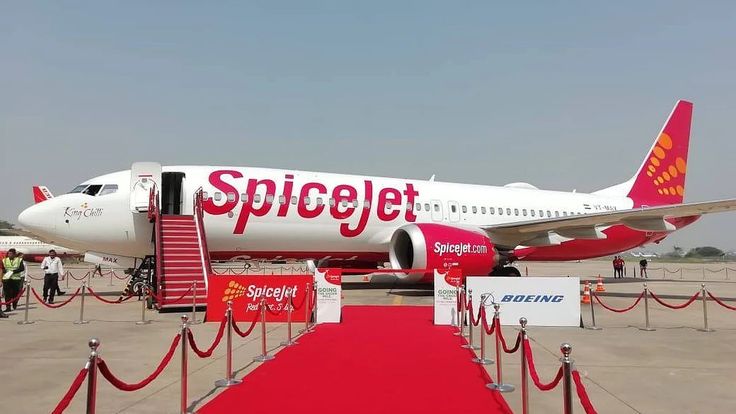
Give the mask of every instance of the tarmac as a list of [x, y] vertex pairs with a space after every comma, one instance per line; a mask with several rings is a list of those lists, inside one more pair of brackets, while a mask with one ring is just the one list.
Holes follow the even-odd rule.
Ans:
[[[576, 328], [528, 328], [537, 369], [543, 382], [549, 381], [559, 368], [560, 343], [569, 342], [573, 347], [572, 357], [583, 377], [593, 405], [602, 413], [685, 413], [732, 412], [736, 406], [736, 312], [725, 309], [711, 301], [707, 303], [709, 323], [714, 332], [699, 332], [703, 325], [703, 307], [700, 300], [683, 310], [668, 310], [650, 299], [650, 322], [655, 331], [648, 332], [638, 329], [644, 326], [643, 303], [628, 313], [613, 313], [595, 305], [598, 331]], [[16, 413], [51, 412], [89, 356], [88, 339], [95, 336], [101, 343], [100, 352], [113, 373], [126, 382], [138, 382], [153, 371], [180, 330], [180, 312], [164, 313], [145, 311], [149, 325], [135, 325], [141, 318], [141, 303], [133, 299], [121, 304], [105, 304], [89, 296], [85, 300], [85, 324], [74, 324], [80, 317], [80, 298], [59, 309], [48, 309], [35, 302], [32, 295], [29, 314], [30, 325], [17, 325], [23, 318], [23, 301], [9, 319], [0, 320], [0, 337], [3, 343], [3, 362], [0, 366], [3, 405]], [[736, 263], [720, 263], [707, 265], [651, 262], [648, 283], [650, 289], [669, 303], [682, 303], [700, 289], [702, 283], [719, 298], [736, 299]], [[98, 378], [97, 413], [178, 413], [180, 397], [180, 365], [178, 350], [172, 362], [155, 381], [140, 391], [125, 392], [115, 389], [102, 378]], [[630, 305], [643, 288], [642, 278], [613, 279], [607, 260], [558, 263], [519, 263], [518, 268], [532, 276], [574, 276], [594, 280], [600, 274], [606, 277], [604, 303], [620, 308]], [[343, 286], [344, 304], [432, 305], [432, 287], [406, 285], [389, 282], [365, 283], [361, 276], [348, 276]], [[210, 359], [200, 359], [189, 352], [188, 407], [194, 410], [219, 393], [213, 382], [225, 376], [224, 347], [221, 343]], [[258, 366], [251, 358], [261, 353], [260, 329], [244, 339], [234, 336], [233, 364], [239, 378]], [[503, 357], [504, 382], [516, 385], [518, 390], [504, 395], [514, 412], [521, 412], [520, 361], [518, 353]], [[530, 380], [530, 412], [562, 412], [561, 387], [547, 393], [536, 390]], [[107, 299], [115, 299], [125, 281], [113, 277], [91, 279], [91, 286], [97, 293], [108, 293]], [[278, 356], [278, 344], [286, 338], [285, 324], [270, 323], [267, 330], [268, 348]], [[191, 327], [199, 346], [206, 347], [215, 336], [217, 324], [200, 324]], [[86, 390], [83, 385], [66, 413], [84, 412]], [[62, 289], [71, 294], [82, 281], [61, 282]], [[582, 314], [585, 325], [590, 325], [590, 307], [584, 304]], [[518, 334], [513, 327], [504, 327], [504, 337], [513, 339]], [[31, 276], [40, 277], [37, 267], [31, 266]], [[488, 365], [491, 376], [496, 378], [495, 365]], [[33, 286], [40, 291], [41, 281], [32, 280]], [[79, 277], [86, 269], [70, 270]], [[721, 268], [734, 269], [727, 275]], [[481, 331], [475, 330], [476, 344]], [[486, 354], [495, 358], [491, 347]]]

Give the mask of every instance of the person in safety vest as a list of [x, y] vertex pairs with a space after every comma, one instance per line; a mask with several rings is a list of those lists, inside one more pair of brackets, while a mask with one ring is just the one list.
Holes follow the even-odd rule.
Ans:
[[[22, 258], [18, 256], [15, 249], [12, 248], [8, 250], [7, 255], [2, 261], [3, 274], [2, 278], [3, 282], [3, 288], [6, 304], [6, 313], [17, 308], [18, 300], [17, 296], [21, 289], [22, 278], [25, 268]], [[12, 303], [8, 303], [12, 300]]]

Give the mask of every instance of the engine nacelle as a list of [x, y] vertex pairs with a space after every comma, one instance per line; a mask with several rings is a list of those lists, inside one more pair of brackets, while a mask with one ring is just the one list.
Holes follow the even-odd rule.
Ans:
[[[471, 230], [442, 224], [422, 223], [424, 224], [410, 224], [397, 229], [393, 235], [390, 243], [389, 254], [391, 264], [394, 269], [448, 269], [454, 267], [460, 268], [464, 275], [488, 275], [499, 261], [499, 255], [493, 244], [484, 232]], [[429, 275], [422, 273], [407, 276], [413, 279], [417, 279]]]

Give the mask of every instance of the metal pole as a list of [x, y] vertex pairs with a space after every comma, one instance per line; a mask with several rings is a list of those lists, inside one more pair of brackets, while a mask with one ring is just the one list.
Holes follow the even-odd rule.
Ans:
[[147, 297], [152, 293], [146, 289], [146, 293], [141, 301], [141, 320], [136, 322], [136, 325], [143, 325], [150, 324], [151, 321], [147, 320], [146, 319], [146, 309]]
[[306, 283], [306, 296], [303, 302], [305, 309], [305, 327], [301, 332], [305, 333], [310, 332], [310, 326], [309, 326], [311, 315], [311, 300], [312, 292], [310, 283]]
[[[483, 365], [488, 365], [494, 363], [494, 361], [486, 358], [486, 347], [485, 342], [486, 335], [485, 330], [481, 322], [480, 341], [480, 357], [473, 358], [473, 362]], [[480, 307], [482, 308], [486, 306], [485, 303], [489, 295], [487, 294], [481, 294], [481, 302]]]
[[110, 281], [109, 286], [113, 286], [113, 272], [111, 268], [110, 270]]
[[521, 317], [519, 321], [521, 328], [520, 335], [521, 333], [521, 341], [522, 341], [520, 349], [521, 357], [521, 374], [522, 404], [522, 414], [528, 414], [528, 369], [526, 361], [526, 353], [525, 349], [524, 344], [527, 339], [527, 330], [526, 332], [527, 318]]
[[644, 283], [644, 296], [645, 318], [645, 327], [643, 328], [639, 328], [640, 330], [649, 331], [655, 331], [655, 329], [650, 327], [649, 313], [648, 300], [649, 293], [648, 288], [646, 283]]
[[319, 296], [317, 282], [315, 279], [315, 282], [313, 286], [314, 294], [313, 316], [313, 322], [311, 326], [310, 327], [310, 332], [313, 331], [315, 327], [318, 323], [318, 310]]
[[69, 288], [69, 284], [70, 274], [68, 270], [64, 276], [66, 280], [66, 287], [67, 289]]
[[181, 371], [180, 408], [180, 414], [186, 414], [188, 411], [187, 397], [188, 387], [187, 385], [188, 381], [188, 333], [189, 327], [187, 315], [182, 315], [181, 318], [182, 323], [181, 328]]
[[81, 290], [81, 297], [80, 312], [80, 316], [78, 321], [74, 321], [74, 324], [86, 324], [90, 322], [85, 320], [84, 319], [84, 313], [85, 297], [87, 285], [87, 284], [86, 280], [82, 285]]
[[215, 382], [215, 387], [227, 387], [241, 383], [242, 381], [233, 378], [232, 359], [232, 301], [227, 301], [226, 320], [227, 325], [226, 350], [226, 373], [225, 378]]
[[465, 316], [465, 302], [464, 287], [460, 285], [459, 290], [459, 299], [460, 304], [459, 309], [459, 314], [458, 321], [459, 331], [453, 335], [457, 336], [465, 336], [465, 320], [464, 322]]
[[485, 384], [489, 389], [503, 393], [507, 392], [511, 392], [515, 390], [514, 385], [503, 383], [502, 374], [502, 352], [500, 340], [500, 304], [494, 302], [494, 316], [493, 320], [496, 328], [495, 337], [496, 362], [497, 372], [497, 382]]
[[192, 308], [190, 320], [189, 325], [197, 324], [200, 322], [198, 321], [197, 320], [196, 313], [197, 291], [197, 281], [193, 281], [193, 285], [192, 289], [193, 293], [192, 300]]
[[292, 323], [293, 301], [294, 291], [290, 290], [287, 295], [287, 340], [282, 342], [281, 341], [281, 345], [286, 347], [295, 345], [298, 343], [292, 340]]
[[569, 358], [573, 347], [568, 343], [563, 343], [560, 348], [563, 355], [559, 362], [562, 362], [563, 372], [563, 414], [573, 414], [572, 393], [572, 367], [573, 361]]
[[701, 294], [703, 306], [703, 310], [704, 326], [702, 329], [698, 329], [699, 331], [704, 332], [713, 332], [714, 330], [709, 328], [708, 322], [707, 307], [706, 291], [705, 284], [701, 284]]
[[267, 353], [266, 334], [266, 303], [265, 298], [262, 297], [260, 302], [261, 312], [261, 334], [262, 354], [253, 358], [254, 361], [259, 362], [263, 362], [271, 360], [275, 358], [274, 356]]
[[30, 281], [26, 281], [25, 286], [26, 291], [25, 292], [25, 303], [24, 316], [24, 320], [22, 321], [17, 322], [17, 324], [22, 325], [32, 324], [36, 321], [29, 321], [29, 311], [30, 291], [31, 287], [30, 286]]
[[456, 286], [456, 307], [455, 311], [456, 317], [455, 325], [458, 329], [459, 330], [452, 335], [459, 336], [460, 336], [462, 328], [461, 327], [461, 310], [459, 304], [461, 303], [460, 286]]
[[602, 330], [602, 328], [596, 326], [596, 322], [594, 308], [595, 299], [591, 297], [595, 294], [591, 292], [590, 311], [591, 309], [591, 320], [592, 326], [591, 326], [586, 327], [586, 329], [593, 330]]
[[96, 396], [97, 374], [98, 353], [97, 350], [100, 344], [99, 340], [96, 338], [92, 338], [87, 342], [90, 349], [90, 353], [88, 361], [86, 365], [87, 371], [87, 388], [86, 411], [87, 414], [94, 414], [96, 410]]
[[[469, 328], [468, 338], [468, 342], [461, 347], [467, 349], [476, 350], [480, 348], [474, 345], [474, 337], [473, 332], [474, 328], [471, 321], [468, 326]], [[468, 292], [469, 299], [469, 303], [472, 303], [472, 288]], [[473, 310], [471, 307], [468, 311], [469, 314], [472, 315]]]

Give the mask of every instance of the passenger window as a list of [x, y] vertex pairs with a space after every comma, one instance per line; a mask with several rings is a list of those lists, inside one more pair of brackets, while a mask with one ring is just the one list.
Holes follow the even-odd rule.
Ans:
[[475, 206], [473, 206], [472, 209], [473, 214], [477, 214], [477, 207]]
[[357, 208], [359, 203], [358, 204], [358, 200], [352, 200], [352, 204], [354, 208]]
[[424, 206], [425, 211], [430, 211], [429, 203], [425, 203]]
[[499, 215], [503, 215], [503, 208], [499, 208], [498, 211]]
[[559, 217], [560, 216], [559, 211], [555, 211], [555, 217]]
[[507, 215], [511, 215], [511, 208], [506, 208], [506, 213]]
[[316, 200], [317, 207], [318, 206], [322, 206], [323, 204], [323, 199], [321, 197], [317, 197]]
[[563, 211], [563, 216], [566, 217], [568, 215], [567, 212]]
[[526, 209], [522, 209], [522, 212], [523, 216], [527, 216], [527, 211]]
[[255, 203], [259, 203], [261, 202], [261, 198], [260, 194], [255, 194], [254, 197], [253, 202]]
[[311, 197], [304, 197], [303, 201], [304, 203], [304, 205], [309, 205], [311, 201], [310, 198]]
[[248, 195], [245, 193], [241, 193], [240, 198], [242, 203], [247, 203], [248, 201]]
[[514, 214], [515, 216], [519, 216], [519, 209], [517, 208], [514, 209]]
[[416, 203], [415, 209], [417, 210], [415, 211], [421, 211], [421, 205], [420, 203]]
[[439, 212], [440, 211], [440, 207], [439, 204], [434, 204], [434, 210], [435, 212]]
[[531, 209], [530, 212], [531, 216], [534, 217], [535, 217], [535, 210]]
[[222, 198], [222, 193], [218, 192], [215, 192], [214, 196], [214, 200], [216, 201], [220, 201]]
[[210, 197], [209, 196], [207, 192], [205, 191], [203, 191], [203, 199], [206, 200]]
[[392, 210], [393, 208], [393, 204], [391, 202], [387, 202], [386, 201], [384, 210]]
[[371, 204], [370, 200], [364, 200], [364, 209], [369, 210], [371, 206]]
[[539, 217], [544, 217], [544, 212], [543, 210], [539, 210]]
[[265, 197], [267, 205], [268, 204], [273, 204], [274, 198], [274, 196], [269, 194]]
[[451, 205], [451, 212], [454, 213], [457, 211], [456, 205]]
[[81, 193], [86, 194], [91, 196], [94, 196], [99, 192], [102, 187], [102, 185], [90, 185]]
[[286, 203], [286, 197], [284, 195], [280, 195], [279, 198], [279, 204], [281, 205], [285, 205]]
[[[495, 208], [493, 207], [489, 207], [489, 210], [490, 214], [493, 214], [491, 215], [495, 214]], [[500, 212], [500, 209], [499, 210]]]
[[298, 197], [296, 196], [292, 196], [291, 199], [291, 204], [293, 205], [297, 205], [298, 201]]
[[486, 207], [482, 206], [484, 207], [481, 207], [481, 212], [482, 214], [486, 214]]
[[463, 204], [462, 209], [462, 213], [465, 213], [463, 214], [467, 213], [467, 206], [464, 206]]
[[236, 197], [235, 193], [227, 193], [227, 201], [230, 202], [234, 202]]
[[[407, 203], [406, 206], [406, 210], [408, 211], [412, 211], [413, 207], [413, 204], [411, 203]], [[357, 206], [357, 201], [356, 204]]]
[[547, 217], [550, 217], [551, 219], [552, 215], [550, 210], [549, 210], [547, 210]]
[[118, 190], [118, 186], [115, 184], [107, 184], [109, 185], [104, 185], [104, 186], [98, 195], [101, 196], [114, 193]]
[[348, 204], [347, 200], [342, 200], [341, 202], [341, 206], [343, 207], [347, 207]]
[[332, 208], [333, 207], [336, 205], [336, 200], [333, 198], [329, 198], [329, 204]]

